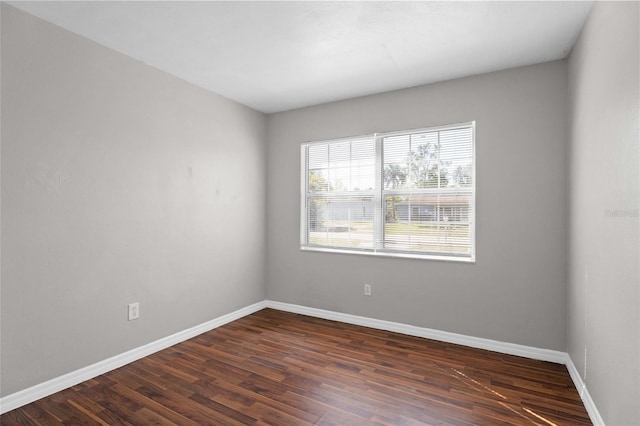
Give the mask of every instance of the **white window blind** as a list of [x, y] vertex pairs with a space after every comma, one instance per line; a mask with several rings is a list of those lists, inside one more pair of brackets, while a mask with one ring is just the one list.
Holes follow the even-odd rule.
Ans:
[[473, 261], [475, 256], [474, 243], [475, 168], [474, 159], [474, 122], [452, 126], [388, 133], [345, 139], [306, 143], [301, 148], [302, 193], [301, 206], [301, 248], [307, 250], [343, 251], [384, 255]]

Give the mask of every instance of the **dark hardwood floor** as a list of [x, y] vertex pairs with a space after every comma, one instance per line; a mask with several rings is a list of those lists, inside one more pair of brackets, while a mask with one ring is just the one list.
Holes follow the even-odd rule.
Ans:
[[591, 423], [565, 366], [293, 314], [265, 309], [113, 371], [2, 415], [1, 425], [70, 424], [137, 425], [166, 424], [193, 425], [240, 425], [261, 424], [284, 425], [416, 425], [421, 424], [442, 425], [582, 425]]

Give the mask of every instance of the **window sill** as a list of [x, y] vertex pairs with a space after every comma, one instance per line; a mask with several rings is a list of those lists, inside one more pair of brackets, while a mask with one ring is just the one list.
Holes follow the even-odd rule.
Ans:
[[358, 250], [351, 250], [335, 248], [331, 248], [318, 246], [303, 246], [299, 247], [301, 251], [340, 254], [359, 255], [379, 257], [408, 259], [441, 261], [458, 263], [475, 264], [475, 256], [469, 257], [441, 256], [437, 255], [409, 253], [380, 251]]

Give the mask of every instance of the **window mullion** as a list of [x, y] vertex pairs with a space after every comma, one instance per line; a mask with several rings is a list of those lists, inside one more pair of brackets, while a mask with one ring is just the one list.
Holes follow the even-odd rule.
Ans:
[[382, 195], [383, 191], [383, 166], [384, 162], [383, 157], [383, 152], [382, 139], [378, 134], [374, 134], [375, 146], [375, 175], [374, 214], [374, 250], [377, 251], [384, 249], [384, 224], [385, 212], [384, 199]]
[[308, 242], [308, 210], [309, 206], [308, 201], [308, 177], [309, 173], [308, 168], [309, 163], [308, 160], [308, 147], [303, 145], [301, 152], [301, 184], [300, 201], [301, 205], [300, 212], [301, 210], [300, 219], [300, 235], [301, 245], [306, 245]]

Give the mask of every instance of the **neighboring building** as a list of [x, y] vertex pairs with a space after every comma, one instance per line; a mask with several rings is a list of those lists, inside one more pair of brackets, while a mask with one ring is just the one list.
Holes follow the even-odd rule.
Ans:
[[313, 201], [309, 211], [311, 227], [312, 230], [326, 230], [327, 226], [334, 226], [335, 222], [372, 222], [374, 215], [374, 205], [372, 199], [361, 198], [355, 199], [328, 200], [320, 199]]
[[[385, 222], [428, 222], [432, 221], [469, 223], [471, 208], [471, 196], [457, 194], [455, 195], [438, 195], [407, 197], [388, 197]], [[310, 212], [311, 230], [325, 230], [339, 222], [372, 222], [374, 217], [374, 204], [372, 199], [361, 198], [345, 199], [329, 200], [319, 199], [313, 203]]]
[[471, 204], [471, 197], [467, 195], [432, 195], [430, 196], [422, 196], [410, 198], [405, 197], [400, 201], [392, 201], [388, 198], [387, 215], [386, 220], [396, 220], [401, 222], [412, 221], [468, 222], [470, 218]]

